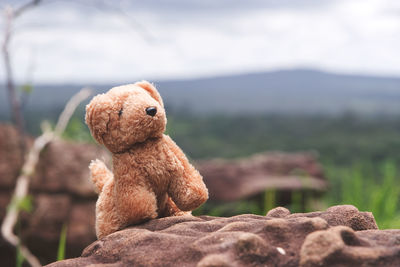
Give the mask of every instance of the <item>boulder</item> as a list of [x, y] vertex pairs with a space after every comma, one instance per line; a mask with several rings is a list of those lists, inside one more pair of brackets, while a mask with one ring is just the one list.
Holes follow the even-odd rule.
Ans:
[[[278, 192], [309, 191], [317, 194], [325, 192], [328, 187], [328, 183], [324, 175], [322, 167], [318, 162], [315, 154], [308, 152], [287, 153], [281, 152], [265, 152], [245, 158], [231, 160], [219, 159], [206, 160], [197, 162], [196, 166], [202, 175], [209, 190], [210, 202], [218, 202], [235, 201], [255, 196], [268, 190], [273, 190]], [[290, 203], [278, 203], [282, 206]]]
[[371, 213], [358, 211], [354, 206], [334, 206], [326, 211], [300, 214], [291, 214], [287, 209], [280, 207], [272, 210], [265, 216], [252, 215], [248, 214], [225, 218], [205, 216], [196, 217], [189, 215], [156, 219], [137, 226], [132, 226], [107, 236], [89, 245], [83, 252], [81, 257], [57, 262], [47, 265], [53, 267], [82, 266], [208, 266], [352, 266], [397, 266], [400, 261], [400, 230], [379, 230]]

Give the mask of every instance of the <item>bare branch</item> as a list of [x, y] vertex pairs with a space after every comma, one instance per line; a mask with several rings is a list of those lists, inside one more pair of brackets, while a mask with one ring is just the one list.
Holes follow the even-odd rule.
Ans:
[[149, 43], [153, 43], [157, 40], [156, 39], [146, 27], [141, 23], [137, 20], [135, 19], [126, 12], [127, 8], [123, 6], [118, 6], [117, 3], [111, 1], [99, 0], [95, 0], [93, 6], [98, 9], [104, 12], [112, 12], [119, 16], [120, 19], [125, 23], [134, 31], [141, 36], [144, 40], [145, 41]]
[[14, 14], [14, 18], [16, 18], [22, 14], [26, 11], [40, 4], [41, 0], [31, 0], [33, 1], [28, 2], [25, 4], [16, 9], [15, 8]]
[[9, 101], [11, 108], [12, 119], [16, 125], [19, 135], [20, 151], [22, 159], [25, 152], [25, 145], [24, 138], [25, 130], [20, 98], [17, 94], [13, 74], [13, 70], [11, 65], [11, 61], [9, 47], [12, 37], [12, 30], [15, 19], [31, 8], [39, 4], [42, 0], [32, 0], [18, 8], [14, 9], [10, 6], [6, 6], [4, 9], [5, 26], [3, 43], [2, 48], [3, 59], [5, 68], [6, 78], [6, 85], [8, 93]]
[[5, 68], [6, 78], [6, 85], [8, 93], [9, 101], [11, 108], [12, 119], [16, 125], [18, 132], [20, 136], [19, 138], [20, 148], [21, 157], [23, 157], [25, 149], [25, 144], [23, 140], [24, 132], [24, 123], [23, 116], [21, 110], [21, 106], [19, 97], [17, 96], [16, 87], [14, 82], [9, 49], [9, 44], [11, 40], [12, 36], [12, 27], [14, 15], [13, 9], [10, 7], [6, 7], [4, 11], [5, 15], [5, 23], [4, 38], [2, 48], [3, 59]]
[[42, 135], [35, 139], [34, 143], [29, 151], [28, 156], [22, 168], [21, 174], [17, 179], [15, 190], [10, 204], [2, 224], [1, 227], [1, 232], [5, 240], [16, 247], [18, 246], [22, 254], [32, 267], [42, 266], [41, 265], [37, 258], [29, 251], [29, 249], [21, 244], [19, 237], [14, 234], [13, 230], [18, 218], [19, 212], [18, 201], [19, 201], [25, 198], [28, 192], [29, 184], [30, 179], [34, 173], [36, 167], [39, 160], [40, 153], [47, 144], [54, 140], [55, 137], [62, 134], [70, 118], [79, 104], [90, 95], [90, 90], [86, 89], [83, 89], [72, 97], [65, 107], [59, 118], [55, 131], [51, 131], [50, 129], [44, 131]]

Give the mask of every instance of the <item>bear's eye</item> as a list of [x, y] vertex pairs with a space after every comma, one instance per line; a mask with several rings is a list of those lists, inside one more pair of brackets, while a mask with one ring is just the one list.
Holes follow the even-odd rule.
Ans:
[[118, 113], [119, 117], [122, 115], [123, 111], [123, 109], [121, 108]]

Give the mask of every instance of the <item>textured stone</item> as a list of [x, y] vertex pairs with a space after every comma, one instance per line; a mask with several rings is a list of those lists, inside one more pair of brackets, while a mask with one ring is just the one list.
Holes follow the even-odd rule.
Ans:
[[176, 217], [169, 217], [157, 219], [119, 231], [93, 243], [84, 250], [81, 257], [53, 263], [51, 267], [96, 265], [94, 266], [200, 266], [204, 267], [221, 266], [300, 266], [359, 266], [393, 266], [400, 261], [400, 230], [378, 231], [374, 219], [367, 213], [360, 212], [354, 207], [346, 205], [333, 207], [324, 212], [319, 212], [300, 214], [291, 214], [285, 209], [280, 207], [270, 211], [267, 216], [260, 216], [247, 214], [226, 218], [204, 216], [196, 217], [188, 215]]
[[[320, 217], [328, 222], [329, 226], [336, 226], [340, 225], [347, 226], [355, 230], [379, 229], [371, 212], [359, 212], [357, 208], [351, 205], [341, 205], [339, 206], [334, 206], [329, 208], [324, 212], [297, 213], [288, 216], [288, 218], [307, 217]], [[340, 216], [337, 215], [340, 214]]]
[[324, 192], [327, 188], [328, 184], [324, 176], [323, 171], [315, 156], [311, 153], [296, 153], [268, 152], [254, 155], [250, 157], [236, 160], [229, 160], [217, 159], [205, 161], [200, 161], [196, 165], [202, 175], [210, 193], [210, 201], [233, 201], [254, 196], [263, 192], [268, 189], [280, 191], [297, 191], [306, 190], [318, 193]]
[[[13, 185], [15, 178], [18, 174], [22, 163], [21, 153], [18, 152], [20, 148], [19, 146], [18, 133], [16, 129], [10, 125], [4, 124], [0, 124], [0, 178], [0, 187], [9, 187]], [[26, 140], [27, 145], [32, 142], [28, 137]]]
[[351, 228], [344, 226], [336, 226], [329, 229], [312, 233], [307, 236], [302, 246], [300, 253], [300, 266], [306, 267], [319, 266], [400, 266], [400, 230], [377, 230], [356, 232]]
[[83, 197], [94, 198], [98, 195], [94, 192], [92, 183], [89, 178], [89, 171], [88, 166], [91, 160], [98, 158], [110, 163], [110, 156], [102, 149], [96, 145], [88, 144], [81, 144], [62, 141], [57, 141], [49, 144], [41, 154], [41, 157], [35, 174], [31, 182], [31, 190], [35, 191], [58, 192], [65, 192]]
[[[75, 143], [59, 140], [52, 142], [42, 151], [37, 168], [30, 184], [30, 190], [34, 192], [66, 193], [83, 197], [95, 198], [97, 196], [94, 191], [89, 176], [89, 171], [88, 166], [91, 160], [98, 158], [110, 164], [111, 158], [105, 150], [94, 144]], [[18, 152], [19, 145], [16, 130], [12, 126], [0, 124], [0, 189], [6, 190], [14, 187], [16, 177], [19, 173], [22, 163], [21, 156]], [[29, 148], [33, 141], [33, 138], [26, 136], [26, 142]]]

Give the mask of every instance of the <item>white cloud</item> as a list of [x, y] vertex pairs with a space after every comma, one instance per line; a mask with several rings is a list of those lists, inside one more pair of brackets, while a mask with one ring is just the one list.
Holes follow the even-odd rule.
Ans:
[[[180, 16], [148, 10], [129, 11], [133, 21], [114, 12], [105, 12], [76, 5], [43, 5], [25, 16], [18, 25], [19, 32], [13, 43], [14, 64], [17, 69], [16, 76], [23, 82], [32, 52], [35, 58], [34, 80], [38, 82], [89, 82], [93, 83], [127, 81], [145, 78], [166, 78], [193, 77], [238, 72], [307, 66], [342, 72], [368, 73], [383, 75], [400, 75], [400, 2], [396, 0], [337, 0], [328, 5], [311, 6], [300, 8], [288, 8], [282, 7], [277, 9], [259, 8], [245, 9], [241, 12], [222, 13], [201, 11]], [[147, 42], [134, 27], [136, 22], [145, 27], [152, 37], [152, 42]]]

